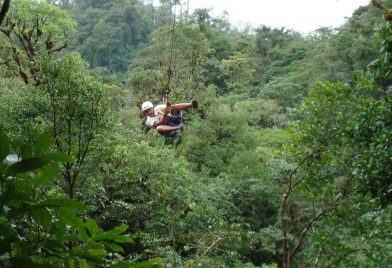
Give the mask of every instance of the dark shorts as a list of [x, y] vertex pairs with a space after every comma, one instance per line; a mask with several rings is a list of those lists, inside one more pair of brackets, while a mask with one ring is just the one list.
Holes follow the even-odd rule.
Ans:
[[[179, 126], [182, 122], [183, 117], [182, 116], [182, 112], [180, 112], [178, 116], [174, 116], [171, 114], [169, 114], [169, 119], [167, 125], [170, 126]], [[180, 132], [180, 130], [176, 130], [169, 133], [161, 134], [161, 135], [169, 137], [172, 137], [178, 135]]]

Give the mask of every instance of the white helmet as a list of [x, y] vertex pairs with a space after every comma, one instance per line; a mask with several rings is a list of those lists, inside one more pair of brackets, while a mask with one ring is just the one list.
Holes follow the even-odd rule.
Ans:
[[154, 107], [152, 103], [149, 101], [147, 101], [143, 103], [141, 107], [143, 112], [144, 111], [145, 111], [150, 108]]

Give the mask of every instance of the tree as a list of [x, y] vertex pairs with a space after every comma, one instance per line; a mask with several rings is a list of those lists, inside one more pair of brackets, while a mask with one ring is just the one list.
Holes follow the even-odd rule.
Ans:
[[45, 79], [43, 81], [41, 88], [47, 95], [49, 102], [48, 107], [42, 113], [46, 118], [48, 125], [52, 132], [55, 148], [59, 151], [69, 156], [74, 161], [66, 163], [62, 175], [64, 179], [63, 189], [70, 198], [74, 198], [77, 181], [93, 140], [102, 125], [105, 112], [105, 107], [102, 99], [104, 94], [105, 86], [98, 81], [93, 77], [89, 75], [86, 65], [77, 54], [70, 54], [62, 58], [55, 60], [49, 57], [44, 66]]
[[272, 127], [276, 126], [280, 127], [285, 124], [285, 116], [282, 112], [282, 108], [279, 106], [275, 100], [268, 100], [258, 99], [256, 100], [239, 101], [234, 104], [234, 112], [238, 112], [244, 114], [246, 120], [250, 126], [256, 126], [265, 128], [268, 127]]
[[227, 59], [223, 59], [221, 63], [223, 71], [222, 72], [224, 76], [225, 80], [224, 81], [229, 91], [239, 92], [242, 93], [251, 82], [255, 71], [251, 64], [249, 56], [241, 53], [236, 53]]
[[[282, 246], [283, 267], [289, 267], [294, 257], [303, 246], [307, 234], [315, 224], [334, 211], [340, 206], [346, 204], [353, 178], [352, 171], [348, 166], [353, 153], [349, 150], [341, 150], [348, 145], [341, 132], [345, 130], [349, 123], [345, 119], [352, 117], [357, 111], [355, 102], [348, 87], [340, 83], [335, 85], [323, 84], [317, 85], [309, 97], [301, 107], [302, 118], [295, 127], [294, 137], [298, 138], [298, 145], [303, 144], [304, 147], [298, 146], [294, 147], [292, 155], [299, 157], [296, 167], [291, 170], [286, 181], [286, 189], [282, 197], [279, 213], [279, 225], [283, 235]], [[298, 201], [290, 201], [296, 189], [298, 189], [295, 195]], [[332, 165], [333, 161], [337, 164]]]
[[[208, 42], [206, 38], [197, 27], [191, 25], [181, 24], [176, 24], [174, 29], [171, 27], [164, 27], [157, 30], [152, 34], [152, 44], [141, 57], [136, 59], [134, 64], [130, 65], [130, 76], [135, 76], [131, 73], [137, 71], [139, 74], [141, 70], [136, 67], [149, 68], [153, 70], [157, 90], [156, 94], [158, 100], [165, 96], [168, 91], [172, 92], [170, 98], [183, 100], [191, 98], [197, 94], [204, 88], [204, 67], [206, 66], [208, 57], [210, 50]], [[141, 88], [132, 88], [138, 95]], [[140, 84], [134, 80], [133, 83]], [[148, 91], [146, 95], [151, 93]]]
[[[384, 218], [388, 210], [381, 208], [390, 205], [391, 165], [387, 160], [391, 157], [388, 149], [391, 138], [390, 131], [392, 124], [387, 115], [391, 112], [390, 97], [374, 98], [379, 90], [375, 84], [364, 76], [358, 76], [352, 86], [341, 83], [327, 83], [317, 84], [297, 111], [300, 116], [292, 128], [293, 133], [291, 145], [294, 145], [290, 158], [297, 165], [289, 172], [286, 182], [286, 190], [282, 197], [279, 213], [279, 225], [283, 233], [282, 247], [284, 267], [289, 267], [291, 263], [302, 262], [310, 258], [319, 264], [322, 253], [330, 250], [318, 243], [319, 247], [313, 247], [311, 237], [317, 242], [322, 238], [324, 242], [336, 245], [335, 254], [325, 255], [324, 263], [345, 263], [356, 266], [358, 257], [349, 258], [348, 255], [366, 255], [369, 251], [367, 244], [380, 245], [377, 237], [373, 237], [365, 231], [360, 234], [364, 237], [361, 243], [348, 235], [344, 241], [357, 241], [352, 243], [344, 242], [342, 238], [336, 238], [334, 243], [327, 238], [329, 233], [347, 233], [348, 229], [357, 236], [353, 217], [370, 225], [375, 224], [376, 218], [369, 219], [365, 216], [378, 211], [380, 218]], [[342, 255], [337, 258], [336, 251], [340, 246]], [[336, 217], [342, 217], [337, 224]], [[382, 263], [382, 259], [376, 261]]]
[[46, 3], [27, 0], [15, 0], [9, 11], [9, 13], [0, 28], [2, 35], [1, 65], [5, 67], [5, 72], [9, 75], [14, 76], [18, 76], [23, 80], [25, 84], [32, 83], [37, 86], [41, 83], [42, 75], [42, 59], [47, 55], [56, 54], [68, 46], [66, 39], [75, 32], [76, 25], [68, 16], [65, 12], [54, 6]]
[[1, 86], [0, 95], [0, 112], [2, 115], [0, 121], [0, 125], [7, 134], [16, 142], [23, 144], [32, 143], [35, 136], [47, 129], [45, 120], [42, 111], [45, 111], [48, 103], [44, 93], [38, 88], [32, 85], [27, 85], [18, 77], [11, 78], [1, 78], [0, 81]]
[[195, 121], [192, 127], [187, 128], [187, 136], [184, 137], [182, 143], [178, 149], [192, 164], [195, 171], [215, 176], [219, 175], [231, 161], [232, 158], [240, 152], [251, 148], [255, 141], [248, 131], [247, 122], [242, 119], [246, 116], [239, 112], [233, 112], [226, 106], [215, 104], [213, 110], [208, 112], [207, 119], [202, 121]]
[[79, 26], [78, 43], [75, 49], [80, 52], [83, 58], [90, 63], [91, 68], [103, 67], [112, 72], [117, 72], [124, 73], [131, 61], [137, 51], [148, 43], [150, 33], [154, 30], [155, 7], [145, 5], [139, 2], [141, 1], [126, 0], [122, 1], [104, 1], [102, 2], [78, 1], [70, 12], [77, 18]]
[[161, 93], [161, 89], [157, 81], [163, 80], [163, 74], [157, 70], [144, 69], [140, 67], [132, 69], [128, 74], [126, 82], [127, 84], [132, 90], [135, 101], [133, 102], [139, 107], [141, 103], [147, 99], [159, 99], [162, 97]]
[[277, 78], [263, 86], [260, 90], [258, 96], [264, 99], [268, 99], [276, 101], [279, 105], [285, 109], [289, 107], [293, 107], [299, 104], [302, 99], [306, 96], [306, 86], [300, 83], [290, 82], [294, 77], [286, 76], [281, 78]]

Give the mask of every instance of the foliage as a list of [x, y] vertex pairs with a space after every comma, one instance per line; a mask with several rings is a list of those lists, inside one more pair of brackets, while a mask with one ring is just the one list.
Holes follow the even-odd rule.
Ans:
[[[293, 140], [296, 145], [292, 154], [293, 158], [300, 157], [297, 161], [298, 165], [289, 174], [286, 182], [287, 189], [281, 203], [279, 221], [284, 237], [283, 243], [284, 265], [288, 266], [300, 247], [307, 242], [306, 235], [313, 226], [312, 236], [319, 238], [318, 234], [325, 232], [340, 233], [342, 228], [355, 232], [348, 225], [332, 223], [333, 219], [344, 212], [344, 217], [351, 217], [349, 207], [359, 205], [368, 200], [368, 192], [375, 198], [372, 202], [380, 202], [384, 205], [390, 203], [389, 193], [390, 189], [390, 165], [384, 161], [390, 157], [386, 150], [390, 139], [390, 120], [386, 119], [385, 114], [390, 112], [389, 98], [374, 99], [372, 96], [377, 88], [368, 80], [359, 78], [356, 82], [356, 86], [350, 87], [341, 83], [331, 84], [327, 83], [316, 85], [314, 89], [298, 111], [301, 115], [301, 119], [296, 122]], [[347, 254], [340, 257], [325, 255], [325, 263], [345, 262], [352, 259], [349, 255], [359, 255], [368, 250], [365, 246], [361, 249], [361, 244], [356, 242], [352, 245], [343, 242], [339, 239], [347, 240], [352, 238], [335, 237], [334, 247], [339, 248]], [[376, 208], [364, 208], [355, 212], [362, 217]], [[287, 202], [293, 194], [296, 202]], [[318, 228], [314, 227], [320, 221], [322, 222]], [[378, 244], [373, 239], [368, 237], [373, 243]], [[329, 243], [326, 238], [324, 233], [325, 243]], [[320, 252], [326, 250], [322, 246]], [[290, 241], [290, 246], [284, 241]], [[320, 256], [315, 259], [319, 262]], [[373, 224], [370, 220], [367, 224]]]
[[[55, 266], [66, 267], [74, 265], [84, 266], [97, 264], [102, 265], [111, 264], [109, 252], [124, 252], [119, 243], [131, 243], [133, 239], [123, 234], [127, 228], [126, 224], [107, 231], [101, 230], [92, 218], [83, 220], [75, 215], [76, 211], [87, 208], [82, 203], [59, 196], [47, 196], [41, 187], [51, 182], [60, 172], [60, 163], [72, 161], [64, 154], [46, 152], [51, 144], [50, 136], [46, 134], [39, 136], [35, 144], [29, 147], [24, 147], [19, 144], [12, 143], [4, 132], [0, 130], [0, 159], [4, 160], [0, 165], [1, 194], [0, 198], [1, 208], [0, 214], [1, 228], [1, 245], [0, 249], [2, 266]], [[146, 265], [142, 267], [151, 267]]]
[[103, 2], [77, 1], [70, 12], [77, 18], [79, 29], [77, 49], [92, 68], [100, 67], [104, 67], [111, 71], [124, 73], [131, 61], [135, 52], [147, 42], [149, 34], [153, 31], [155, 14], [155, 7], [144, 5], [138, 1], [127, 0], [123, 1], [107, 1]]
[[48, 104], [42, 114], [53, 134], [55, 147], [61, 152], [66, 154], [71, 157], [74, 161], [73, 163], [67, 163], [63, 174], [64, 180], [64, 184], [63, 188], [70, 198], [74, 197], [76, 184], [80, 169], [84, 162], [87, 154], [89, 153], [90, 146], [102, 124], [106, 108], [105, 107], [102, 98], [105, 86], [90, 76], [84, 62], [75, 54], [70, 54], [57, 60], [52, 59], [48, 59], [44, 68], [45, 76], [41, 90], [47, 94]]
[[[199, 29], [191, 25], [183, 24], [176, 24], [173, 32], [173, 27], [166, 27], [160, 28], [153, 32], [152, 37], [152, 41], [149, 55], [139, 63], [145, 68], [151, 68], [154, 75], [156, 92], [156, 100], [161, 99], [170, 89], [170, 98], [174, 99], [190, 99], [204, 89], [203, 85], [204, 79], [203, 75], [204, 73], [203, 69], [207, 63], [207, 57], [210, 52], [210, 49], [206, 37], [201, 33]], [[139, 65], [133, 66], [130, 75], [133, 84], [139, 85], [143, 82], [137, 82], [134, 72], [140, 73]], [[135, 87], [130, 89], [136, 91], [136, 95], [140, 95], [139, 91], [144, 88]], [[152, 95], [150, 89], [145, 95]], [[152, 71], [144, 71], [148, 73]], [[141, 76], [137, 78], [143, 79]]]
[[285, 116], [283, 115], [281, 107], [273, 100], [268, 100], [259, 99], [251, 101], [239, 101], [235, 103], [234, 108], [234, 112], [244, 113], [247, 123], [252, 126], [267, 127], [280, 126], [278, 127], [284, 126], [285, 120]]
[[223, 59], [221, 63], [223, 71], [222, 72], [225, 78], [225, 83], [228, 89], [228, 91], [232, 91], [237, 92], [241, 89], [245, 87], [250, 83], [252, 79], [254, 74], [254, 70], [252, 67], [248, 56], [244, 54], [240, 53], [236, 53], [227, 59]]
[[379, 100], [368, 100], [362, 103], [362, 109], [355, 118], [353, 138], [353, 145], [360, 152], [354, 161], [354, 172], [361, 180], [361, 184], [357, 186], [365, 192], [370, 192], [372, 196], [380, 198], [383, 204], [392, 204], [392, 166], [389, 160], [391, 159], [392, 124], [390, 115], [392, 111], [392, 96], [387, 96]]
[[378, 83], [382, 85], [385, 91], [389, 90], [389, 95], [390, 93], [389, 82], [391, 78], [390, 65], [392, 61], [392, 57], [391, 53], [392, 49], [391, 37], [392, 35], [391, 24], [390, 22], [386, 22], [378, 27], [377, 35], [377, 39], [380, 45], [380, 56], [370, 64], [370, 71], [372, 75]]
[[208, 172], [206, 173], [217, 176], [229, 162], [233, 156], [251, 146], [252, 142], [252, 138], [246, 139], [243, 138], [248, 134], [247, 122], [243, 119], [244, 115], [239, 113], [232, 112], [225, 107], [217, 110], [215, 106], [215, 110], [208, 113], [207, 119], [202, 122], [196, 121], [187, 131], [188, 136], [184, 136], [183, 142], [179, 148], [191, 163], [196, 171]]
[[[7, 16], [15, 25], [3, 23], [0, 50], [2, 66], [0, 85], [0, 125], [13, 139], [11, 148], [5, 133], [0, 135], [0, 157], [6, 160], [0, 165], [2, 184], [0, 222], [0, 261], [2, 266], [36, 266], [193, 267], [387, 267], [391, 261], [391, 159], [390, 22], [381, 24], [374, 39], [374, 26], [383, 19], [380, 11], [369, 6], [361, 7], [339, 28], [321, 28], [307, 36], [287, 29], [274, 29], [267, 26], [235, 28], [228, 22], [227, 13], [215, 18], [209, 9], [199, 9], [189, 15], [180, 1], [160, 1], [159, 7], [150, 0], [81, 0], [37, 1], [17, 0]], [[184, 112], [185, 129], [177, 139], [163, 139], [156, 131], [144, 129], [140, 103], [147, 98], [156, 103], [169, 91], [173, 102], [186, 102], [196, 97], [200, 108]], [[44, 130], [51, 133], [53, 142], [44, 135], [36, 143], [35, 134]], [[72, 37], [75, 27], [68, 14], [79, 23], [76, 39]], [[25, 169], [12, 177], [6, 173], [18, 168]], [[29, 42], [35, 51], [32, 60], [28, 57]], [[22, 161], [9, 165], [18, 156], [22, 156]], [[63, 152], [49, 154], [46, 149]], [[84, 202], [66, 199], [64, 195]], [[38, 27], [30, 22], [38, 20]], [[52, 27], [54, 36], [48, 36]], [[370, 71], [364, 70], [370, 62]], [[127, 235], [132, 232], [133, 242]]]
[[2, 2], [4, 3], [3, 4], [1, 8], [0, 15], [0, 25], [1, 25], [9, 9], [10, 0], [6, 0]]
[[345, 25], [337, 29], [321, 28], [304, 37], [294, 32], [283, 29], [273, 29], [263, 26], [256, 29], [255, 46], [253, 50], [257, 81], [257, 93], [259, 97], [276, 99], [282, 107], [293, 107], [301, 102], [312, 87], [314, 82], [327, 80], [332, 82], [343, 81], [350, 81], [354, 73], [363, 70], [377, 55], [378, 51], [374, 36], [374, 29], [377, 23], [381, 23], [380, 13], [369, 6], [359, 8], [348, 21]]
[[291, 78], [285, 78], [279, 79], [271, 81], [264, 86], [260, 91], [258, 95], [259, 97], [273, 100], [279, 104], [280, 106], [285, 108], [290, 107], [300, 102], [305, 94], [305, 90], [302, 88], [300, 88], [301, 84], [290, 82]]
[[126, 79], [127, 84], [132, 90], [135, 100], [135, 104], [139, 104], [139, 106], [147, 99], [152, 100], [161, 99], [161, 89], [157, 83], [157, 81], [162, 80], [164, 75], [160, 72], [158, 70], [154, 70], [144, 69], [140, 67], [137, 67], [130, 71]]
[[0, 125], [9, 135], [13, 137], [13, 140], [22, 143], [29, 143], [31, 140], [33, 135], [42, 131], [44, 120], [41, 115], [41, 108], [46, 105], [43, 95], [38, 89], [30, 85], [25, 85], [23, 81], [18, 78], [1, 78], [0, 101], [0, 115], [1, 113]]
[[68, 46], [67, 39], [70, 35], [74, 34], [76, 25], [69, 17], [66, 12], [54, 6], [41, 1], [23, 0], [12, 1], [9, 13], [0, 29], [1, 33], [1, 53], [2, 63], [5, 67], [4, 72], [9, 76], [18, 76], [23, 80], [25, 84], [31, 83], [38, 86], [41, 82], [42, 77], [42, 59], [48, 54], [55, 54]]

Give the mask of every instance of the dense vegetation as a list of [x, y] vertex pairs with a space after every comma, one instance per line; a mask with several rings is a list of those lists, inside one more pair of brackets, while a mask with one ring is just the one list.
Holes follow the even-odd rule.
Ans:
[[[392, 262], [392, 48], [391, 1], [375, 1], [356, 10], [340, 28], [320, 28], [306, 36], [286, 28], [274, 29], [264, 25], [239, 29], [230, 24], [226, 15], [212, 17], [208, 9], [199, 9], [191, 13], [179, 1], [161, 0], [158, 7], [150, 1], [132, 0], [12, 0], [3, 2], [0, 30], [0, 267], [328, 267], [388, 267]], [[169, 88], [173, 102], [199, 101], [200, 108], [185, 112], [186, 129], [178, 139], [164, 138], [144, 127], [139, 106], [146, 98], [158, 104]]]

